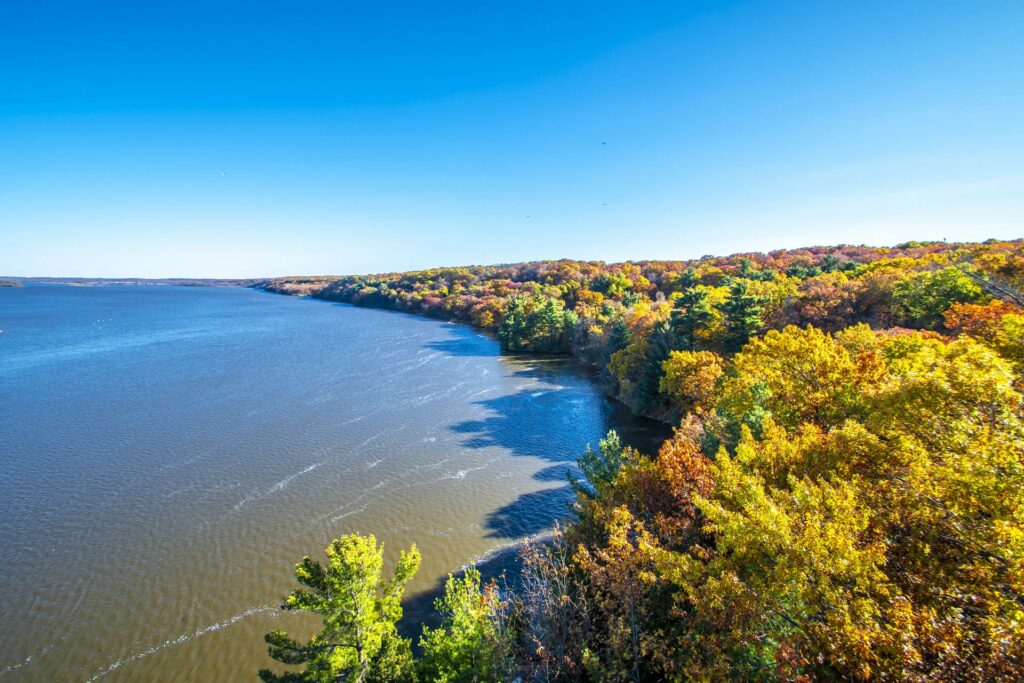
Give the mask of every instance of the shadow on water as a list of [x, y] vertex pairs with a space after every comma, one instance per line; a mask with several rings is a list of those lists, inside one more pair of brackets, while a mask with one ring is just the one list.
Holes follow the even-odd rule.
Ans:
[[539, 471], [533, 475], [533, 479], [538, 481], [566, 483], [570, 472], [578, 472], [578, 468], [575, 462], [571, 462], [563, 464], [551, 466]]
[[452, 356], [463, 357], [491, 357], [500, 355], [500, 353], [488, 339], [474, 335], [470, 337], [462, 337], [451, 339], [430, 341], [422, 345], [424, 348], [445, 353]]
[[499, 347], [493, 338], [486, 334], [462, 324], [452, 324], [445, 327], [450, 334], [450, 338], [441, 340], [431, 340], [422, 345], [424, 348], [436, 351], [440, 351], [453, 356], [464, 357], [493, 357], [502, 355]]
[[554, 522], [573, 518], [572, 504], [576, 497], [568, 483], [569, 471], [579, 472], [575, 463], [565, 463], [545, 468], [535, 473], [532, 478], [538, 481], [562, 483], [562, 486], [544, 489], [520, 495], [513, 501], [494, 510], [486, 516], [484, 525], [488, 532], [488, 538], [508, 540], [538, 535], [549, 530]]
[[594, 381], [594, 374], [569, 356], [561, 355], [547, 355], [543, 356], [519, 354], [514, 355], [506, 354], [505, 357], [515, 369], [511, 374], [514, 378], [533, 379], [556, 384], [567, 375], [590, 381]]
[[571, 517], [572, 513], [570, 506], [574, 497], [571, 488], [567, 486], [545, 489], [520, 495], [514, 501], [499, 508], [488, 514], [485, 523], [489, 538], [514, 539], [538, 534], [549, 530], [554, 522]]
[[536, 536], [551, 528], [553, 522], [573, 518], [572, 505], [575, 497], [568, 483], [568, 472], [579, 471], [573, 462], [544, 468], [531, 477], [539, 481], [556, 481], [563, 485], [550, 488], [544, 488], [520, 496], [512, 502], [489, 513], [484, 521], [488, 539], [501, 539], [508, 540]]
[[[460, 422], [450, 427], [453, 432], [463, 435], [462, 445], [469, 448], [501, 447], [518, 456], [534, 457], [554, 462], [572, 464], [588, 445], [588, 440], [581, 435], [579, 444], [566, 439], [566, 434], [580, 429], [570, 402], [561, 394], [565, 389], [555, 386], [520, 390], [515, 393], [475, 402], [490, 413], [487, 417]], [[671, 436], [672, 428], [656, 421], [631, 415], [626, 407], [603, 398], [601, 406], [603, 429], [615, 429], [626, 443], [649, 455], [653, 455], [663, 441]], [[596, 449], [597, 443], [590, 442], [590, 446]]]
[[[572, 406], [573, 401], [590, 400], [564, 394], [557, 381], [566, 379], [563, 363], [531, 360], [531, 366], [514, 372], [514, 376], [542, 380], [548, 385], [522, 389], [511, 394], [477, 401], [489, 413], [486, 417], [454, 424], [450, 429], [463, 436], [462, 445], [469, 448], [501, 447], [514, 455], [541, 459], [553, 463], [532, 475], [536, 481], [563, 484], [522, 494], [513, 501], [488, 513], [485, 523], [489, 538], [509, 540], [534, 535], [548, 530], [554, 522], [571, 516], [570, 504], [574, 496], [567, 478], [569, 471], [578, 471], [576, 460], [588, 446], [597, 449], [598, 443], [586, 443], [586, 437], [594, 432], [595, 424], [583, 425]], [[631, 415], [626, 407], [607, 399], [600, 399], [601, 424], [598, 428], [600, 435], [606, 429], [616, 429], [625, 443], [647, 454], [654, 454], [662, 442], [671, 435], [671, 429], [662, 423]], [[579, 433], [579, 443], [572, 437]]]
[[538, 389], [533, 391], [523, 390], [507, 395], [479, 401], [475, 404], [485, 407], [491, 414], [481, 419], [467, 420], [449, 427], [454, 432], [463, 436], [462, 445], [469, 448], [502, 447], [516, 456], [534, 457], [557, 462], [571, 460], [575, 455], [557, 449], [554, 444], [565, 443], [566, 420], [552, 417], [556, 412], [565, 407], [557, 389]]
[[[626, 406], [604, 397], [597, 399], [600, 417], [594, 418], [590, 408], [579, 412], [576, 408], [595, 399], [562, 386], [568, 376], [594, 381], [593, 375], [569, 357], [555, 356], [501, 355], [491, 341], [470, 330], [455, 330], [456, 338], [425, 343], [426, 348], [460, 356], [501, 356], [511, 369], [510, 376], [535, 386], [517, 388], [513, 393], [474, 402], [487, 410], [487, 417], [459, 422], [448, 429], [462, 436], [461, 445], [468, 448], [500, 447], [515, 456], [536, 458], [550, 463], [532, 476], [537, 481], [561, 484], [519, 495], [515, 500], [490, 512], [484, 522], [488, 538], [507, 541], [539, 535], [551, 529], [554, 522], [571, 518], [574, 495], [567, 479], [568, 472], [577, 471], [576, 458], [582, 454], [596, 430], [601, 436], [606, 429], [617, 429], [624, 442], [648, 454], [653, 454], [664, 440], [671, 435], [671, 428], [661, 423], [632, 415]], [[421, 624], [436, 628], [441, 618], [434, 608], [434, 602], [444, 594], [445, 579], [440, 579], [430, 589], [409, 597], [403, 603], [404, 615], [398, 630], [418, 646]], [[475, 564], [485, 581], [493, 578], [514, 585], [519, 573], [518, 545], [513, 545]]]

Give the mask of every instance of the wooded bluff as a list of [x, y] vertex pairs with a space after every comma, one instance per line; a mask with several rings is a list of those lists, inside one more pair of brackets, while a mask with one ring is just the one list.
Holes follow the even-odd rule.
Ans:
[[[474, 571], [448, 582], [440, 630], [425, 631], [418, 660], [395, 630], [402, 588], [419, 562], [415, 547], [401, 557], [394, 581], [382, 582], [377, 540], [353, 535], [331, 544], [327, 568], [306, 558], [296, 572], [306, 589], [289, 597], [288, 607], [316, 611], [324, 617], [325, 630], [307, 645], [270, 633], [271, 654], [281, 662], [306, 666], [290, 680], [725, 680], [1020, 680], [1024, 675], [1024, 426], [1021, 388], [1024, 354], [1024, 241], [989, 241], [981, 244], [909, 243], [890, 248], [839, 246], [673, 261], [622, 263], [557, 261], [360, 276], [274, 279], [257, 284], [265, 289], [452, 319], [496, 332], [504, 350], [570, 354], [597, 368], [602, 386], [637, 412], [677, 425], [657, 454], [642, 454], [622, 445], [614, 434], [580, 456], [573, 519], [547, 543], [523, 548], [521, 577], [507, 585], [485, 584]], [[343, 587], [351, 599], [331, 602]]]

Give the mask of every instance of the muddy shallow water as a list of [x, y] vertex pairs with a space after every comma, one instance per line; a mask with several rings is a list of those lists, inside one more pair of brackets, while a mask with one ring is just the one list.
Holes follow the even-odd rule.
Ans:
[[249, 681], [268, 663], [261, 635], [272, 628], [303, 628], [295, 615], [278, 613], [276, 605], [293, 586], [291, 568], [305, 553], [319, 558], [330, 539], [346, 532], [374, 533], [386, 544], [388, 557], [415, 541], [425, 559], [409, 593], [429, 591], [446, 573], [547, 529], [566, 510], [565, 472], [581, 449], [615, 426], [638, 442], [663, 431], [651, 423], [630, 418], [597, 391], [585, 374], [565, 359], [500, 356], [495, 341], [466, 327], [407, 315], [236, 289], [157, 287], [29, 287], [0, 291], [0, 581], [0, 681]]

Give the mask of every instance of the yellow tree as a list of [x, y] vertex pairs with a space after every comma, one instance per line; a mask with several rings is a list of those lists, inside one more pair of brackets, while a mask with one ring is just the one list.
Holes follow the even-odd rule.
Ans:
[[692, 411], [707, 412], [713, 408], [716, 400], [716, 386], [724, 371], [724, 363], [721, 357], [710, 351], [672, 351], [663, 365], [664, 376], [660, 379], [660, 391], [672, 399], [673, 403], [685, 414]]

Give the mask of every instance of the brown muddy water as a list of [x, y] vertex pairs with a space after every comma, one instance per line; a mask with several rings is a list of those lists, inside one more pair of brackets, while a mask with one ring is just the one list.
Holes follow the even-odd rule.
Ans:
[[330, 539], [349, 532], [373, 533], [386, 544], [388, 558], [416, 541], [425, 559], [410, 591], [413, 620], [424, 607], [414, 597], [428, 593], [449, 572], [509, 548], [566, 515], [565, 473], [584, 446], [616, 427], [635, 443], [651, 443], [665, 434], [662, 426], [631, 418], [604, 397], [572, 362], [553, 358], [500, 356], [496, 342], [466, 327], [400, 314], [267, 294], [246, 289], [29, 286], [0, 293], [0, 681], [253, 681], [257, 669], [269, 665], [261, 635], [276, 627], [302, 630], [311, 624], [276, 607], [293, 585], [292, 567], [305, 554], [319, 558]]

